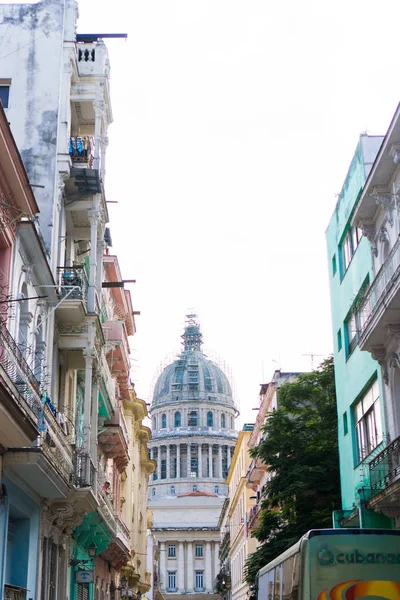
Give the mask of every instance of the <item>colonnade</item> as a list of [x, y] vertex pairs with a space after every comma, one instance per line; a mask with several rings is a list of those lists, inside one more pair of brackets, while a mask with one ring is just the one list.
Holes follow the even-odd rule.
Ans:
[[[205, 541], [196, 540], [170, 542], [160, 542], [160, 582], [162, 591], [182, 593], [205, 592], [212, 592], [215, 579], [219, 571], [219, 541]], [[171, 545], [174, 549], [174, 553], [170, 552]], [[201, 556], [197, 550], [201, 546]], [[202, 585], [198, 584], [202, 581]]]
[[157, 468], [153, 478], [155, 480], [176, 479], [194, 477], [202, 479], [207, 478], [225, 479], [229, 470], [234, 450], [234, 446], [199, 442], [189, 442], [181, 444], [158, 444], [151, 448], [151, 458], [157, 462]]

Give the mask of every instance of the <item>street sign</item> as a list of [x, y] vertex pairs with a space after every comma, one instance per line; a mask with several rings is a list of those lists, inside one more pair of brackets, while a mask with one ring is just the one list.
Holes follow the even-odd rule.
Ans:
[[93, 583], [94, 581], [94, 571], [92, 570], [79, 570], [75, 572], [76, 578], [76, 580], [75, 578], [76, 583]]

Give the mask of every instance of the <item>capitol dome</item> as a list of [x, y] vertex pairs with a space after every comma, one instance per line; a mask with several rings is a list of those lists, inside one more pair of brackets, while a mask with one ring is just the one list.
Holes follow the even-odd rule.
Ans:
[[196, 315], [186, 315], [186, 325], [182, 336], [183, 347], [181, 353], [176, 360], [165, 368], [155, 384], [150, 412], [152, 421], [152, 440], [150, 444], [153, 459], [157, 461], [157, 469], [152, 476], [150, 495], [152, 499], [178, 494], [186, 494], [192, 492], [214, 493], [219, 495], [227, 493], [225, 481], [238, 434], [235, 425], [235, 419], [238, 415], [229, 381], [223, 370], [203, 354], [202, 347], [202, 336]]

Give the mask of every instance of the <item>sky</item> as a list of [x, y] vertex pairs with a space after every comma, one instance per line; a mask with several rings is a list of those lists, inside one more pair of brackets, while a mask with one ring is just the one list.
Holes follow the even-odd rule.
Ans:
[[137, 332], [132, 341], [132, 378], [139, 396], [149, 402], [155, 375], [179, 353], [186, 311], [198, 313], [207, 354], [229, 366], [241, 412], [240, 423], [254, 421], [260, 384], [270, 381], [276, 367], [286, 371], [308, 370], [315, 365], [332, 352], [332, 343], [325, 232], [361, 132], [384, 134], [400, 99], [398, 26], [400, 13], [398, 0], [274, 1], [250, 0], [79, 0], [78, 33], [128, 33], [128, 40], [107, 40], [111, 64], [111, 92], [114, 122], [110, 127], [105, 186], [109, 204], [111, 237], [125, 279], [137, 279], [129, 286], [135, 310], [142, 312], [136, 319]]

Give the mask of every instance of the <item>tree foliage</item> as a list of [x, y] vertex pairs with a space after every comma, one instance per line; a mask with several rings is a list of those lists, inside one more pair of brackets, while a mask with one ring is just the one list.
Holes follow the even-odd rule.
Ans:
[[263, 441], [251, 451], [252, 456], [261, 458], [271, 476], [264, 492], [259, 517], [259, 525], [254, 535], [262, 545], [249, 558], [246, 565], [246, 580], [253, 584], [258, 570], [293, 544], [309, 529], [332, 527], [332, 510], [340, 506], [340, 483], [337, 432], [337, 418], [333, 358], [322, 363], [317, 370], [299, 375], [296, 381], [282, 385], [278, 391], [278, 408], [270, 414], [263, 428]]

